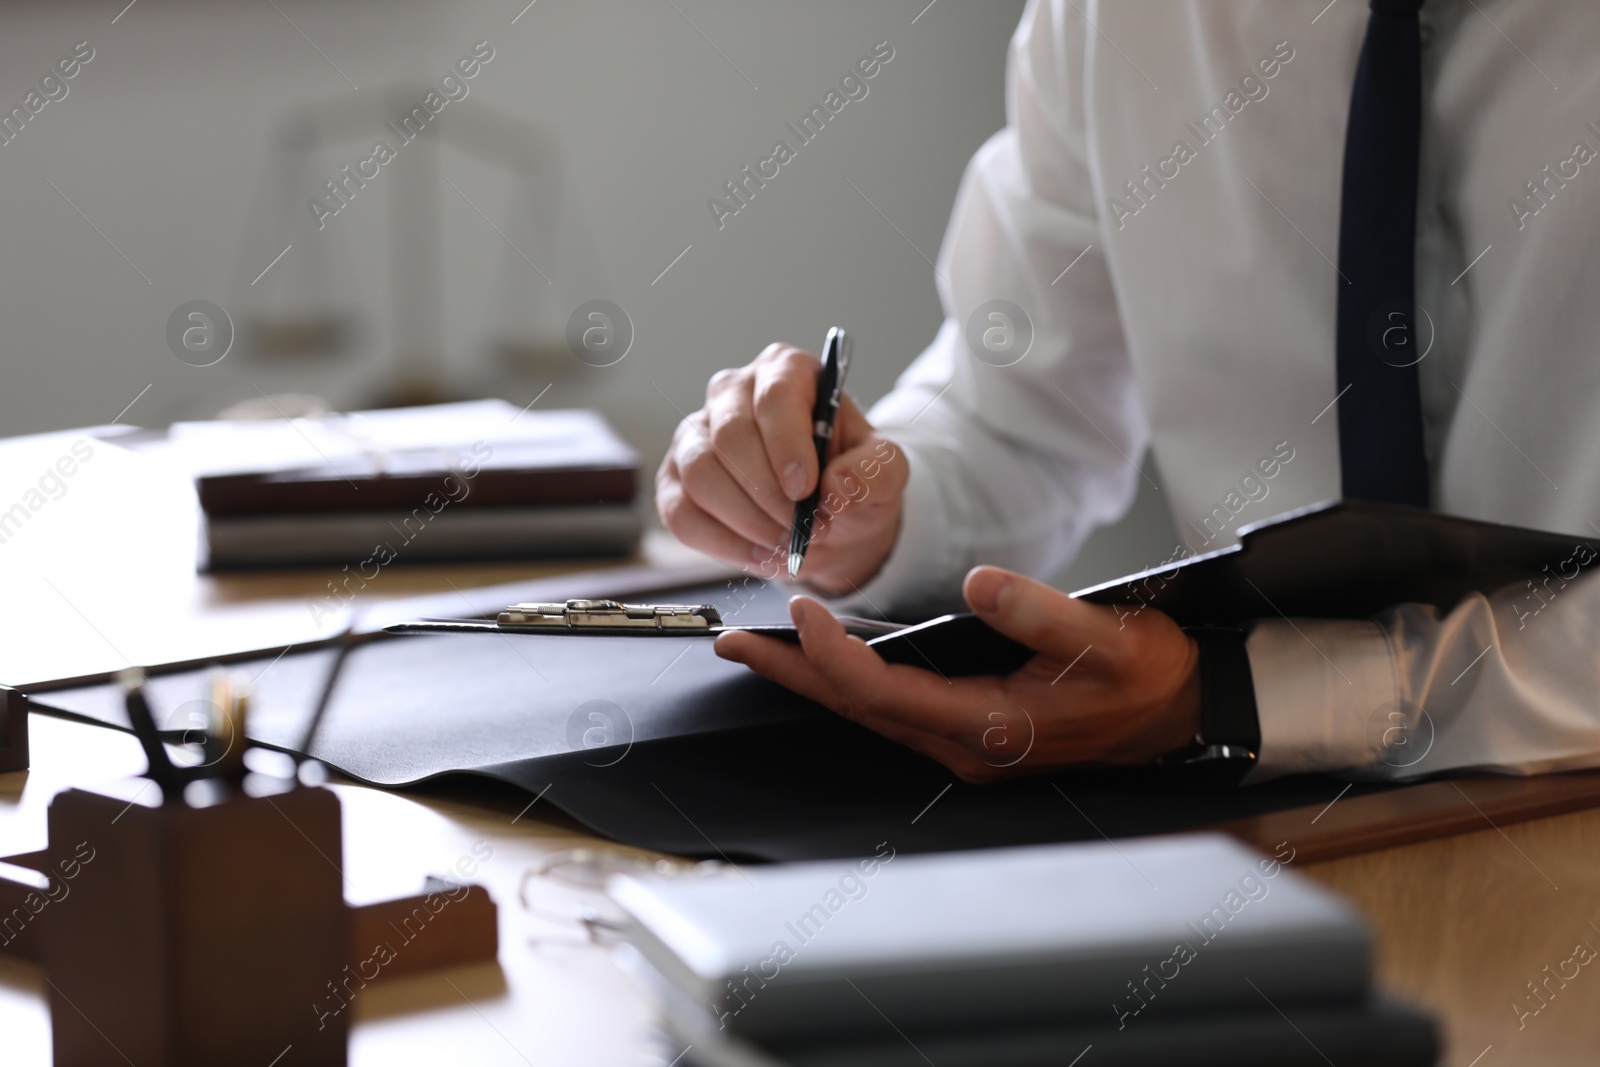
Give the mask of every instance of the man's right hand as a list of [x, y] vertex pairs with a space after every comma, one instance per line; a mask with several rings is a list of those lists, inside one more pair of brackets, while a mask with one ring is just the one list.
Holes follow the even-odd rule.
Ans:
[[[819, 472], [812, 432], [812, 416], [820, 367], [818, 357], [787, 344], [772, 344], [746, 367], [719, 371], [708, 383], [706, 405], [681, 422], [657, 476], [656, 505], [667, 528], [686, 544], [770, 579], [786, 573], [789, 539], [796, 504], [817, 486]], [[825, 596], [845, 595], [875, 575], [892, 549], [899, 529], [902, 496], [909, 474], [907, 456], [891, 442], [879, 435], [847, 394], [838, 411], [829, 463], [821, 474], [822, 504], [800, 578]]]

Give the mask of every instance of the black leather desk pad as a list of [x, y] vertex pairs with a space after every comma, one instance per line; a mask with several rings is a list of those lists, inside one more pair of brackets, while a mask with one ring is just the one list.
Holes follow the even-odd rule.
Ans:
[[[1159, 770], [1076, 769], [990, 786], [968, 786], [940, 766], [717, 657], [705, 638], [683, 639], [464, 634], [378, 637], [352, 650], [312, 754], [354, 780], [397, 788], [460, 774], [486, 776], [519, 785], [609, 838], [670, 853], [731, 859], [788, 860], [872, 853], [882, 841], [909, 852], [1173, 832], [1333, 799], [1344, 783], [1315, 776], [1220, 792]], [[292, 749], [299, 739], [333, 654], [326, 648], [233, 664], [255, 679], [251, 736], [270, 745]], [[119, 692], [109, 684], [38, 694], [32, 704], [40, 710], [126, 729]], [[712, 602], [740, 623], [784, 620], [786, 588], [752, 586], [737, 595], [727, 586], [684, 591], [671, 599]], [[195, 726], [188, 716], [205, 690], [203, 670], [151, 675], [148, 694], [159, 723], [172, 731]], [[1382, 787], [1356, 785], [1350, 796]]]

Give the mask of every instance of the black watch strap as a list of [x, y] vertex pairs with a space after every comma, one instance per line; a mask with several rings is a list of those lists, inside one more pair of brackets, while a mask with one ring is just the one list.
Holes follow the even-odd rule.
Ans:
[[1173, 762], [1203, 770], [1210, 776], [1236, 785], [1255, 764], [1261, 740], [1258, 710], [1246, 647], [1247, 631], [1236, 627], [1186, 627], [1184, 630], [1198, 644], [1201, 697], [1201, 726], [1192, 748], [1177, 754]]

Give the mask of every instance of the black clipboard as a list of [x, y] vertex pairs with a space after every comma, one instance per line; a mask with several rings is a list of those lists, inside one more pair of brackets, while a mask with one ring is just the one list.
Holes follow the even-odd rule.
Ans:
[[1238, 544], [1095, 586], [1072, 595], [1121, 608], [1153, 607], [1173, 617], [1181, 625], [1235, 625], [1254, 618], [1275, 616], [1362, 619], [1401, 603], [1427, 603], [1446, 610], [1471, 592], [1487, 594], [1512, 583], [1539, 580], [1573, 559], [1575, 551], [1597, 552], [1600, 538], [1530, 529], [1396, 506], [1354, 502], [1325, 501], [1240, 528]]
[[[1597, 552], [1588, 538], [1502, 525], [1390, 505], [1326, 501], [1242, 527], [1235, 545], [1153, 568], [1071, 594], [1134, 615], [1148, 607], [1165, 612], [1181, 625], [1239, 625], [1264, 616], [1366, 619], [1397, 603], [1419, 602], [1447, 609], [1470, 592], [1487, 593], [1519, 581], [1532, 581], [1557, 571], [1582, 546]], [[841, 620], [887, 661], [935, 670], [948, 677], [1011, 674], [1035, 653], [996, 631], [970, 613], [954, 613], [887, 631], [864, 620]], [[422, 621], [387, 625], [388, 633], [501, 632], [492, 621]], [[721, 627], [705, 632], [706, 637], [739, 628], [794, 643], [799, 638], [793, 626], [783, 622]], [[639, 631], [617, 631], [609, 636], [641, 636]]]

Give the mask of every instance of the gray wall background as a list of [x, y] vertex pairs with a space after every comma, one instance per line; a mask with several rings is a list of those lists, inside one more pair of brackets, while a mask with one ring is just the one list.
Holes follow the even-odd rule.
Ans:
[[[443, 395], [497, 395], [546, 407], [601, 408], [654, 468], [680, 415], [698, 406], [706, 378], [780, 338], [815, 347], [830, 324], [846, 324], [858, 337], [851, 392], [875, 400], [935, 333], [940, 316], [931, 270], [965, 160], [1003, 121], [1004, 48], [1021, 10], [1021, 0], [814, 0], [789, 4], [691, 0], [480, 0], [192, 2], [111, 0], [0, 8], [0, 106], [9, 111], [81, 40], [96, 56], [0, 153], [0, 322], [0, 434], [109, 422], [139, 396], [123, 421], [150, 426], [206, 416], [260, 393], [304, 392], [353, 408], [396, 395], [399, 351], [424, 351]], [[381, 139], [400, 144], [387, 130], [480, 40], [495, 50], [469, 91], [319, 230], [306, 201]], [[705, 203], [744, 166], [758, 161], [879, 40], [895, 48], [894, 60], [721, 231]], [[1159, 495], [1146, 485], [1129, 521], [1099, 534], [1060, 583], [1074, 587], [1164, 559], [1176, 540]], [[621, 305], [634, 323], [634, 345], [622, 363], [601, 369], [578, 364], [562, 343], [568, 313], [597, 296]], [[239, 330], [233, 350], [215, 367], [189, 367], [167, 348], [167, 317], [191, 298], [220, 303]], [[336, 352], [289, 358], [259, 350], [252, 323], [331, 316], [349, 330]], [[489, 157], [508, 148], [537, 152], [565, 177], [531, 182]], [[286, 148], [286, 130], [315, 128], [317, 148]]]

